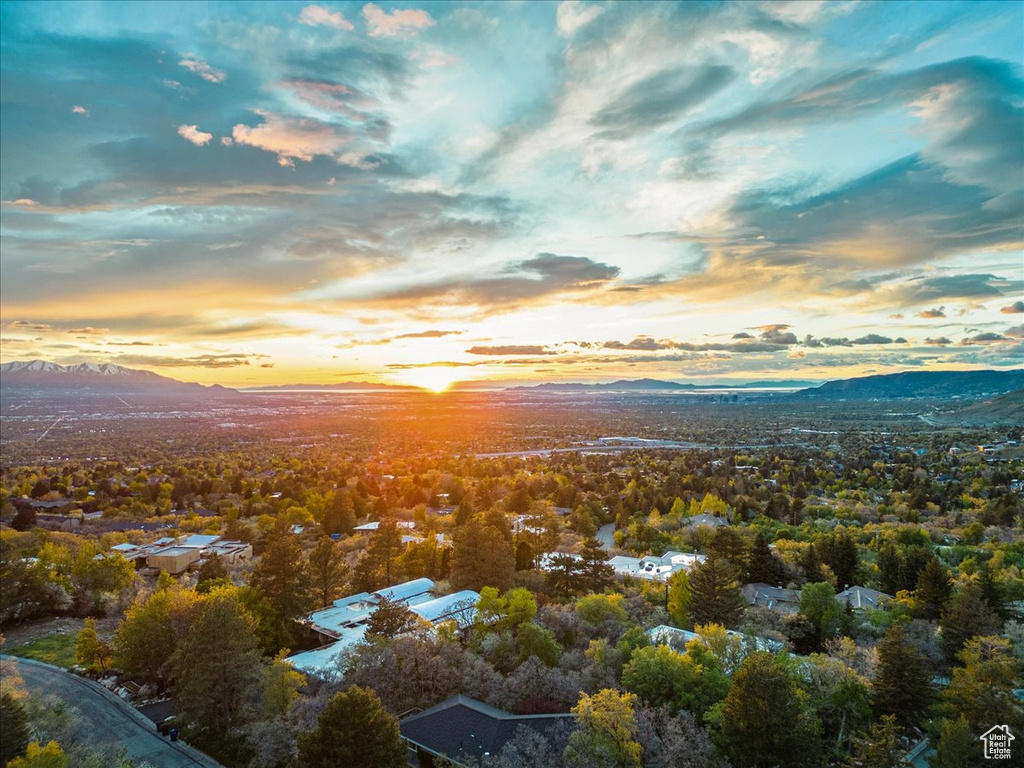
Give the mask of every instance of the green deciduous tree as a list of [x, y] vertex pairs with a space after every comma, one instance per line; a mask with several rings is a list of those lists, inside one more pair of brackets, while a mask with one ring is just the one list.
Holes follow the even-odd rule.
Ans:
[[591, 695], [583, 694], [572, 711], [579, 727], [571, 735], [564, 752], [565, 764], [571, 768], [640, 768], [643, 748], [637, 739], [639, 728], [634, 708], [637, 696], [629, 693], [622, 694], [610, 689], [605, 689]]
[[827, 639], [836, 635], [840, 628], [840, 623], [843, 612], [843, 606], [836, 598], [833, 586], [828, 581], [804, 585], [801, 591], [800, 600], [800, 614], [807, 617], [813, 626], [816, 634], [816, 645], [819, 649]]
[[176, 588], [155, 591], [146, 598], [139, 598], [131, 607], [116, 631], [113, 644], [115, 665], [140, 682], [165, 683], [171, 679], [173, 672], [170, 662], [194, 621], [202, 598], [193, 591]]
[[84, 628], [78, 632], [75, 643], [76, 663], [80, 666], [92, 672], [102, 672], [110, 667], [112, 659], [113, 652], [109, 644], [99, 638], [97, 632], [97, 621], [93, 618], [86, 618]]
[[667, 610], [674, 625], [680, 628], [687, 628], [689, 624], [689, 609], [692, 598], [688, 575], [684, 569], [672, 574], [668, 582], [668, 591]]
[[304, 768], [336, 768], [340, 766], [371, 766], [382, 768], [404, 768], [407, 760], [407, 748], [401, 739], [397, 719], [386, 710], [375, 692], [371, 689], [354, 686], [333, 696], [320, 714], [316, 729], [300, 734], [298, 741], [298, 761]]

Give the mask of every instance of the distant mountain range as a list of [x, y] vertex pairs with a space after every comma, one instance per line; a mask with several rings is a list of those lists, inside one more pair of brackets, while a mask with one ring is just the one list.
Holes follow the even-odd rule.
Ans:
[[767, 388], [786, 389], [798, 389], [816, 386], [817, 382], [802, 380], [759, 381], [740, 384], [727, 384], [709, 385], [677, 382], [645, 378], [633, 380], [622, 380], [606, 383], [587, 384], [583, 383], [561, 383], [557, 382], [528, 386], [513, 387], [510, 391], [531, 391], [580, 392], [592, 391], [597, 392], [606, 391], [683, 391], [729, 389], [763, 389]]
[[[622, 380], [595, 384], [555, 382], [507, 388], [507, 392], [594, 393], [631, 392], [693, 392], [735, 389], [755, 390], [759, 389], [796, 390], [785, 396], [800, 399], [857, 400], [914, 398], [965, 399], [989, 398], [1024, 388], [1024, 369], [1004, 371], [919, 371], [836, 380], [821, 384], [802, 380], [757, 381], [734, 385], [708, 385], [651, 379]], [[11, 362], [0, 365], [0, 384], [5, 394], [20, 393], [144, 394], [199, 398], [237, 398], [245, 396], [239, 391], [218, 385], [207, 386], [183, 382], [145, 370], [133, 369], [110, 363], [101, 364], [85, 363], [67, 366], [37, 360], [25, 362]], [[282, 385], [246, 388], [247, 392], [258, 390], [270, 392], [327, 390], [341, 392], [366, 391], [418, 392], [417, 387], [357, 382], [330, 384]]]
[[11, 362], [0, 365], [0, 387], [6, 395], [15, 392], [64, 393], [124, 395], [144, 394], [210, 398], [240, 397], [238, 391], [218, 385], [205, 386], [197, 383], [186, 383], [145, 370], [133, 369], [110, 363], [99, 364], [87, 363], [66, 366], [51, 362], [36, 360], [24, 362]]
[[916, 371], [894, 374], [878, 375], [826, 382], [818, 387], [796, 393], [800, 397], [835, 400], [840, 399], [857, 400], [919, 398], [973, 398], [996, 395], [1024, 388], [1024, 369], [1003, 371], [988, 370], [974, 371]]
[[381, 391], [404, 392], [419, 392], [422, 388], [406, 385], [394, 385], [366, 382], [347, 382], [345, 383], [323, 384], [295, 384], [273, 385], [238, 388], [239, 392], [296, 392], [307, 391], [311, 392], [322, 391]]

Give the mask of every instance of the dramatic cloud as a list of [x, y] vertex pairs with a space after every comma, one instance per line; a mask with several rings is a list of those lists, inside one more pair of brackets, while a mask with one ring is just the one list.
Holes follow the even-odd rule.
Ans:
[[690, 68], [669, 69], [651, 76], [631, 86], [616, 100], [599, 111], [591, 120], [592, 124], [604, 130], [598, 135], [605, 138], [626, 138], [638, 133], [648, 131], [675, 119], [680, 115], [692, 109], [711, 96], [721, 90], [735, 78], [736, 73], [731, 67], [724, 65], [712, 65], [695, 72]]
[[395, 337], [396, 339], [417, 338], [440, 338], [452, 335], [459, 335], [463, 333], [463, 331], [448, 330], [428, 330], [426, 331], [401, 334]]
[[960, 345], [985, 345], [1008, 341], [1008, 338], [998, 333], [988, 332], [984, 332], [971, 337], [966, 337], [960, 341]]
[[180, 125], [177, 130], [178, 134], [183, 138], [197, 146], [203, 146], [209, 143], [214, 136], [210, 133], [200, 131], [196, 125]]
[[1001, 308], [1000, 312], [1004, 314], [1015, 314], [1024, 313], [1024, 301], [1017, 301]]
[[332, 12], [328, 9], [322, 6], [316, 5], [310, 5], [303, 8], [299, 15], [299, 22], [306, 25], [313, 26], [328, 26], [336, 29], [349, 31], [354, 30], [354, 25], [350, 22], [339, 12]]
[[368, 32], [371, 37], [400, 37], [414, 34], [424, 29], [434, 26], [435, 21], [426, 11], [417, 9], [395, 10], [389, 13], [384, 11], [381, 7], [373, 3], [367, 3], [362, 10], [362, 14], [368, 26]]
[[563, 0], [558, 7], [556, 15], [557, 29], [562, 36], [571, 37], [581, 28], [597, 18], [604, 11], [603, 7], [596, 5], [585, 4], [579, 0]]
[[490, 276], [468, 276], [421, 284], [407, 288], [383, 292], [374, 298], [392, 301], [431, 300], [463, 304], [469, 303], [481, 306], [501, 306], [534, 300], [556, 294], [602, 289], [619, 274], [619, 268], [583, 257], [563, 256], [550, 253], [541, 253], [530, 259], [507, 265], [499, 274]]
[[206, 61], [199, 57], [194, 55], [189, 55], [179, 60], [179, 65], [196, 74], [204, 80], [211, 83], [223, 83], [227, 78], [226, 73], [210, 66]]
[[351, 149], [355, 134], [349, 129], [308, 118], [298, 118], [257, 110], [257, 114], [265, 120], [260, 124], [252, 127], [241, 124], [235, 125], [232, 132], [233, 141], [237, 144], [253, 146], [276, 154], [280, 165], [285, 166], [293, 165], [295, 159], [310, 163], [316, 155], [330, 156], [340, 164], [360, 168], [372, 168], [376, 164], [368, 159], [367, 154]]
[[85, 327], [68, 329], [67, 333], [71, 334], [88, 335], [104, 335], [109, 333], [110, 328], [96, 328], [89, 326]]
[[554, 350], [551, 350], [542, 345], [500, 345], [496, 346], [474, 346], [466, 350], [466, 354], [481, 355], [500, 356], [523, 355], [554, 355], [558, 353]]

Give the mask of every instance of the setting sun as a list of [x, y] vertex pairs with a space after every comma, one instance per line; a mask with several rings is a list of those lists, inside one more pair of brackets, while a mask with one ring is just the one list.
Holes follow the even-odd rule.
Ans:
[[459, 373], [457, 369], [449, 367], [429, 367], [404, 372], [401, 377], [402, 382], [438, 393], [446, 390], [454, 383], [459, 380]]

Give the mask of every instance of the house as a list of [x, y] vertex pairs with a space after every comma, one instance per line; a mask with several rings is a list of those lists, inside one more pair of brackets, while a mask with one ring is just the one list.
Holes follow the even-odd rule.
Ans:
[[866, 610], [880, 608], [887, 600], [892, 600], [893, 596], [879, 591], [858, 586], [853, 586], [836, 595], [836, 599], [847, 604], [854, 610]]
[[666, 581], [675, 573], [681, 570], [689, 571], [697, 564], [702, 562], [706, 559], [704, 555], [669, 551], [660, 556], [649, 555], [639, 558], [624, 556], [617, 556], [610, 558], [607, 562], [615, 570], [616, 574], [623, 576], [631, 576], [656, 581]]
[[401, 736], [415, 752], [415, 763], [411, 758], [409, 764], [432, 768], [437, 757], [459, 766], [486, 764], [487, 759], [498, 754], [504, 745], [514, 738], [518, 729], [526, 727], [544, 735], [561, 725], [570, 726], [575, 721], [571, 713], [557, 714], [515, 715], [463, 695], [458, 694], [430, 708], [404, 718], [399, 723]]
[[682, 523], [682, 527], [690, 528], [694, 528], [702, 526], [717, 527], [727, 527], [731, 524], [724, 518], [705, 513], [684, 519]]
[[454, 621], [459, 630], [468, 627], [476, 617], [476, 604], [481, 597], [476, 591], [466, 590], [435, 598], [431, 593], [435, 586], [433, 580], [421, 578], [370, 593], [363, 592], [336, 600], [331, 606], [312, 613], [302, 623], [317, 634], [325, 645], [313, 650], [298, 653], [288, 658], [289, 662], [301, 671], [314, 674], [328, 672], [335, 668], [338, 654], [364, 640], [369, 619], [382, 599], [401, 603], [428, 624], [436, 625], [446, 621]]
[[[687, 644], [693, 640], [702, 640], [699, 634], [667, 625], [660, 625], [646, 631], [652, 644], [666, 645], [679, 652], [684, 652]], [[725, 630], [728, 636], [739, 638], [745, 643], [752, 645], [755, 650], [775, 653], [782, 650], [786, 647], [783, 642], [742, 633], [731, 630]]]
[[[380, 523], [379, 521], [375, 521], [354, 527], [352, 531], [359, 533], [372, 532], [378, 530]], [[411, 530], [415, 528], [415, 521], [397, 521], [396, 526], [399, 530], [404, 529]]]
[[763, 607], [782, 613], [793, 614], [799, 611], [801, 592], [797, 590], [779, 588], [762, 583], [743, 584], [742, 591], [743, 595], [752, 606]]
[[173, 546], [154, 551], [148, 554], [146, 561], [147, 566], [165, 571], [169, 574], [176, 575], [183, 573], [190, 565], [200, 559], [200, 550], [193, 547]]

